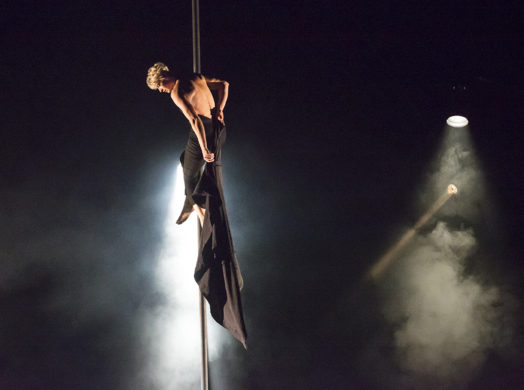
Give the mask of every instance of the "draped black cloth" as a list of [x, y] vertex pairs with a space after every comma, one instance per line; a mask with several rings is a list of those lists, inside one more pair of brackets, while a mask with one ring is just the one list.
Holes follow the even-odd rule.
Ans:
[[202, 293], [209, 303], [212, 316], [217, 322], [225, 328], [246, 347], [247, 334], [244, 321], [240, 292], [243, 286], [243, 281], [235, 253], [223, 193], [222, 180], [221, 150], [226, 137], [226, 129], [218, 120], [200, 116], [205, 128], [208, 149], [215, 154], [215, 161], [211, 163], [206, 163], [202, 173], [201, 168], [204, 162], [199, 144], [195, 134], [191, 131], [187, 145], [181, 157], [186, 188], [186, 198], [184, 209], [191, 207], [195, 203], [206, 210], [200, 238], [198, 257], [194, 276]]

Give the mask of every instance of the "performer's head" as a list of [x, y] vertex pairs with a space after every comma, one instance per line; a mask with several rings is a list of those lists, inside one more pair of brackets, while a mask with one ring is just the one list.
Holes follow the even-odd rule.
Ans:
[[149, 88], [153, 90], [158, 90], [161, 92], [171, 92], [175, 83], [175, 79], [169, 69], [163, 62], [158, 62], [148, 69], [148, 72], [146, 82]]

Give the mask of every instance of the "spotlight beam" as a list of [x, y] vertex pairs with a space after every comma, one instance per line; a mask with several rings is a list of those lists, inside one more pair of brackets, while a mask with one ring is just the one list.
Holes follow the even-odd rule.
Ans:
[[412, 228], [411, 228], [401, 237], [399, 241], [395, 244], [380, 258], [377, 261], [370, 270], [367, 277], [372, 279], [377, 280], [392, 262], [400, 251], [410, 240], [420, 228], [426, 224], [431, 217], [454, 195], [458, 192], [457, 186], [450, 184], [447, 189], [419, 219]]

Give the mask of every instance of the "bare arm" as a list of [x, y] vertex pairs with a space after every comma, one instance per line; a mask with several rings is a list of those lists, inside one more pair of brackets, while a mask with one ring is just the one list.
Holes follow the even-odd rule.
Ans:
[[229, 82], [214, 78], [207, 78], [206, 76], [205, 80], [209, 89], [213, 91], [213, 90], [217, 92], [216, 112], [216, 116], [223, 124], [224, 120], [223, 111], [225, 107], [228, 98]]
[[190, 123], [192, 128], [196, 135], [200, 146], [202, 151], [203, 157], [206, 162], [210, 162], [214, 161], [214, 154], [209, 151], [207, 147], [207, 143], [205, 135], [205, 130], [203, 124], [201, 120], [195, 111], [193, 107], [186, 98], [186, 97], [178, 93], [178, 89], [175, 87], [171, 94], [172, 99], [186, 117]]

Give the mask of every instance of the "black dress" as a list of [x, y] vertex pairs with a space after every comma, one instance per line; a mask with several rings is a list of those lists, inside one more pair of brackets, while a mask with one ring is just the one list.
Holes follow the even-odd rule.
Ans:
[[215, 161], [211, 163], [204, 162], [196, 134], [192, 130], [181, 158], [183, 167], [186, 190], [186, 198], [184, 210], [195, 203], [206, 210], [200, 238], [198, 258], [194, 276], [203, 294], [209, 303], [212, 316], [220, 324], [229, 330], [231, 334], [246, 346], [247, 335], [243, 315], [240, 292], [243, 285], [243, 281], [236, 257], [232, 240], [223, 193], [222, 178], [221, 149], [226, 137], [226, 129], [218, 120], [200, 116], [205, 129], [207, 145], [209, 150], [215, 154]]

